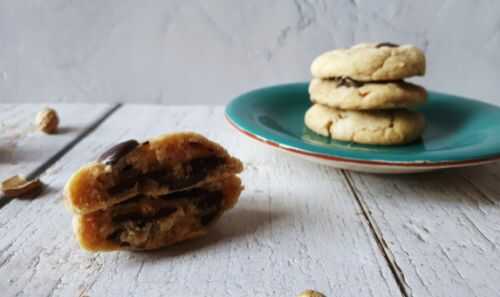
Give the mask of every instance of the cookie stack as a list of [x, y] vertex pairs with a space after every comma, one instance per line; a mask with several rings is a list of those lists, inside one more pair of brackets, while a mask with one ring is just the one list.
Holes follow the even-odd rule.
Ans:
[[398, 45], [390, 43], [363, 43], [348, 49], [339, 49], [327, 52], [316, 58], [311, 65], [311, 70], [313, 78], [309, 86], [310, 99], [315, 104], [305, 113], [305, 125], [316, 133], [338, 140], [364, 144], [389, 145], [405, 144], [414, 141], [422, 135], [425, 125], [423, 114], [410, 110], [425, 103], [427, 96], [427, 91], [422, 87], [402, 80], [406, 78], [425, 74], [425, 56], [421, 50], [411, 45]]

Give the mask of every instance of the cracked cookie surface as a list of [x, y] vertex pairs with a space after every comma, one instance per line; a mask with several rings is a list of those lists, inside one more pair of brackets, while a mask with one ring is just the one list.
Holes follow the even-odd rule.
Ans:
[[395, 145], [409, 143], [420, 137], [425, 127], [425, 120], [421, 113], [401, 109], [387, 110], [364, 111], [342, 110], [336, 109], [317, 104], [315, 104], [305, 113], [305, 123], [308, 128], [321, 135], [329, 137], [333, 139], [363, 144], [388, 145]]
[[313, 76], [318, 78], [349, 77], [356, 80], [363, 81], [377, 81], [398, 80], [413, 76], [425, 74], [426, 64], [424, 52], [412, 45], [397, 45], [385, 43], [362, 43], [347, 49], [338, 49], [323, 53], [314, 60], [311, 66], [311, 72]]
[[310, 83], [309, 88], [310, 97], [312, 102], [322, 104], [330, 107], [342, 109], [364, 110], [377, 109], [412, 108], [422, 105], [426, 102], [427, 94], [425, 89], [417, 85], [400, 81], [393, 81], [385, 83], [351, 82], [340, 79], [325, 79], [313, 78]]

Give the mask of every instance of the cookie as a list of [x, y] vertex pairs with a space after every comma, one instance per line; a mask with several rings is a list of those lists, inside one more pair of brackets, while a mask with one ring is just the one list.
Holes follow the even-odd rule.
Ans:
[[134, 140], [130, 140], [114, 146], [98, 158], [98, 160], [82, 167], [72, 175], [65, 187], [65, 197], [66, 205], [75, 213], [83, 214], [110, 207], [113, 205], [139, 195], [154, 196], [159, 196], [188, 189], [242, 172], [242, 165], [239, 160], [229, 155], [224, 148], [200, 135], [193, 133], [176, 133], [166, 135], [141, 143]]
[[402, 109], [390, 110], [357, 111], [349, 110], [341, 110], [327, 107], [319, 104], [315, 104], [305, 113], [305, 123], [308, 128], [317, 133], [338, 140], [364, 144], [389, 145], [393, 145], [409, 143], [417, 139], [423, 132], [425, 125], [424, 117], [419, 113]]
[[313, 76], [319, 78], [346, 77], [361, 81], [379, 81], [398, 80], [409, 77], [419, 75], [424, 75], [426, 67], [424, 53], [419, 49], [411, 45], [398, 45], [387, 43], [362, 43], [348, 49], [338, 49], [324, 53], [315, 59], [311, 66], [311, 71]]
[[425, 89], [417, 85], [400, 81], [393, 81], [385, 83], [372, 83], [355, 81], [347, 78], [325, 79], [313, 78], [309, 86], [309, 93], [312, 102], [321, 104], [340, 109], [362, 110], [381, 109], [408, 108], [414, 108], [426, 103], [427, 93]]
[[117, 204], [110, 208], [82, 215], [76, 215], [73, 220], [74, 231], [79, 243], [82, 248], [90, 251], [131, 250], [150, 250], [164, 247], [206, 234], [209, 227], [217, 221], [223, 213], [235, 205], [242, 189], [240, 178], [235, 176], [234, 176], [192, 189], [154, 197], [139, 195], [131, 199]]

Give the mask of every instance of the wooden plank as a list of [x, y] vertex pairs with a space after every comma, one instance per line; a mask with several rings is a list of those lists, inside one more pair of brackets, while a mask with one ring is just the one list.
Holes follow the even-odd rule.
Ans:
[[394, 259], [395, 269], [403, 271], [401, 279], [409, 296], [479, 296], [483, 297], [500, 295], [500, 269], [498, 265], [500, 261], [500, 214], [499, 165], [490, 165], [481, 167], [414, 175], [386, 176], [351, 173], [347, 174], [361, 205], [366, 209], [365, 213], [373, 223], [373, 228], [386, 248], [387, 257]]
[[60, 119], [60, 128], [57, 134], [50, 135], [37, 131], [36, 127], [34, 123], [37, 112], [43, 109], [45, 105], [39, 104], [0, 104], [0, 181], [15, 174], [25, 175], [29, 175], [70, 143], [77, 138], [107, 111], [113, 106], [106, 104], [50, 104], [50, 106], [56, 110]]
[[[345, 180], [339, 171], [292, 158], [264, 148], [237, 135], [224, 121], [222, 108], [189, 107], [125, 106], [120, 109], [51, 168], [51, 173], [44, 177], [54, 191], [40, 199], [22, 204], [10, 204], [4, 207], [0, 221], [0, 276], [0, 290], [4, 296], [25, 295], [65, 296], [70, 295], [109, 296], [164, 296], [170, 294], [182, 296], [294, 296], [304, 289], [313, 288], [332, 296], [402, 296]], [[62, 204], [61, 190], [69, 175], [81, 165], [93, 159], [108, 145], [130, 138], [142, 139], [166, 132], [192, 130], [200, 132], [224, 145], [232, 153], [244, 160], [246, 169], [242, 176], [246, 188], [237, 207], [225, 215], [208, 236], [161, 251], [146, 253], [121, 252], [92, 254], [79, 250], [71, 231], [71, 216]]]

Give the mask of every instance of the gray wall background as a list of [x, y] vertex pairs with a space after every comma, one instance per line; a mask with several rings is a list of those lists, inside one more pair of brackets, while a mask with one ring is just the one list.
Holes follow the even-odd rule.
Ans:
[[119, 101], [145, 103], [188, 104], [224, 104], [239, 93], [261, 86], [309, 79], [309, 64], [315, 56], [328, 49], [347, 46], [364, 41], [390, 41], [400, 43], [412, 43], [424, 49], [428, 58], [428, 75], [414, 80], [432, 89], [473, 97], [500, 104], [499, 88], [500, 80], [500, 1], [486, 1], [460, 0], [455, 1], [339, 0], [240, 0], [156, 0], [85, 0], [0, 0], [0, 102], [28, 102], [45, 101], [90, 102]]

